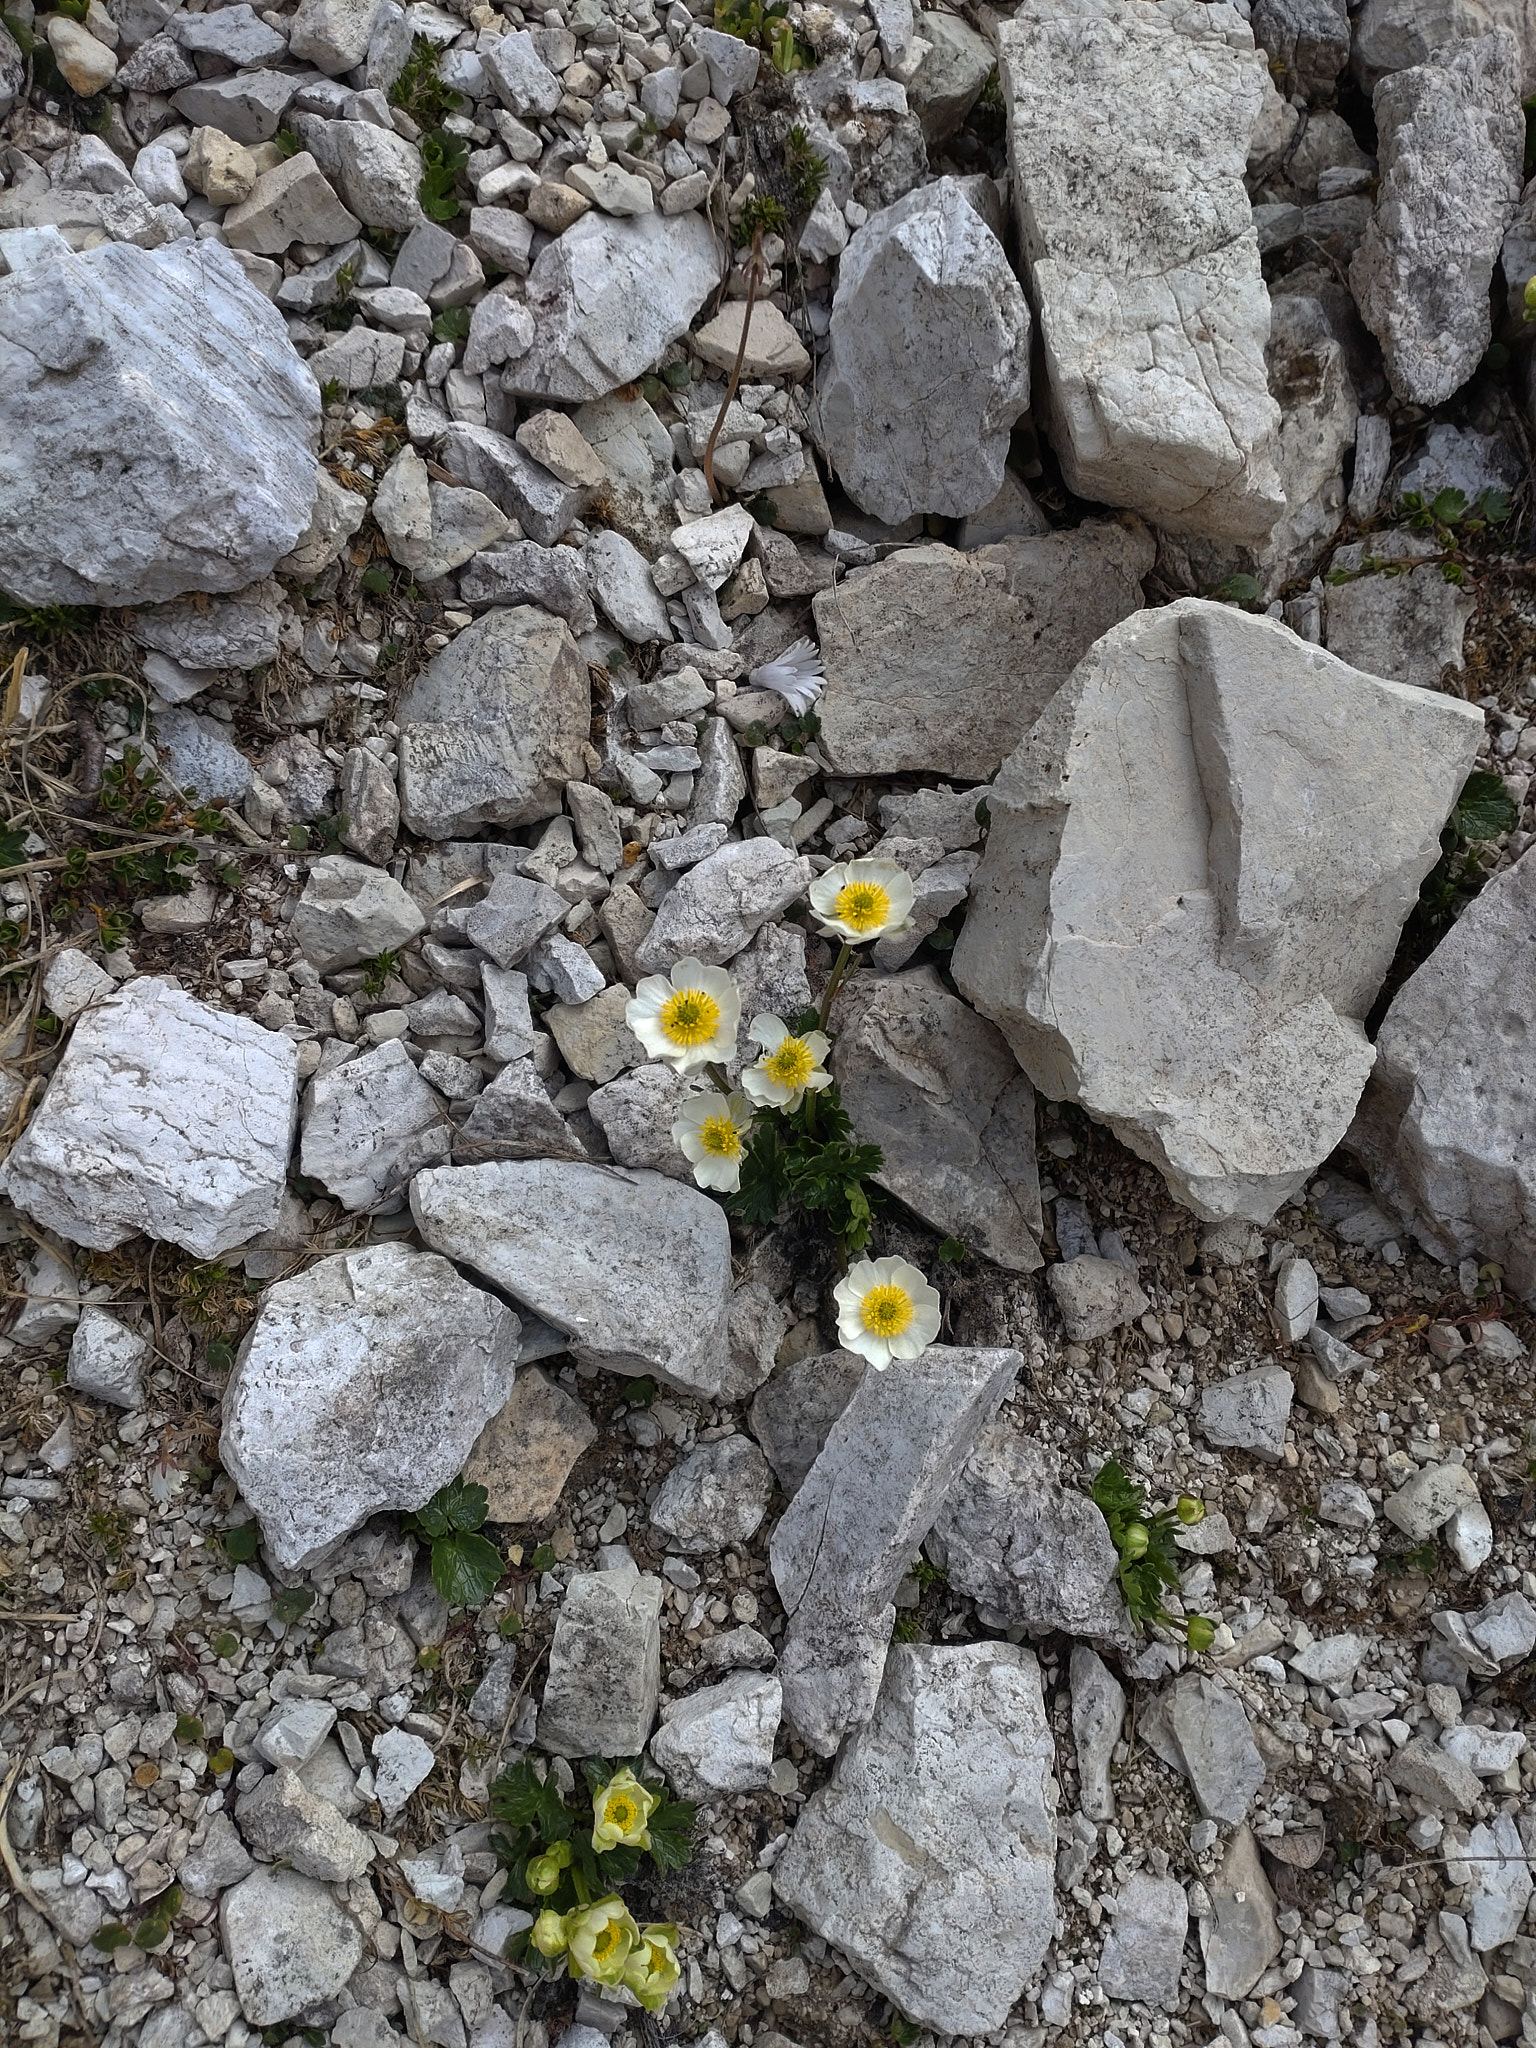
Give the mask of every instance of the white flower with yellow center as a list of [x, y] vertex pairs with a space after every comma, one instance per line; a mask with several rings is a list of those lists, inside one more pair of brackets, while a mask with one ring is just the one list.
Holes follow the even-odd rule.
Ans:
[[742, 1072], [742, 1086], [757, 1106], [793, 1110], [799, 1107], [807, 1090], [819, 1091], [829, 1086], [832, 1078], [823, 1065], [830, 1048], [830, 1041], [822, 1032], [813, 1030], [799, 1035], [791, 1034], [783, 1021], [774, 1015], [759, 1015], [753, 1019], [748, 1036], [763, 1049], [763, 1057]]
[[941, 1321], [939, 1296], [918, 1269], [897, 1257], [857, 1261], [833, 1291], [838, 1307], [838, 1341], [844, 1349], [858, 1353], [878, 1369], [884, 1369], [893, 1359], [909, 1361], [919, 1356], [936, 1339]]
[[643, 978], [626, 1007], [626, 1024], [650, 1055], [684, 1074], [700, 1070], [712, 1061], [727, 1062], [734, 1057], [740, 1018], [740, 995], [732, 978], [723, 968], [706, 966], [690, 956], [677, 962], [669, 975]]
[[713, 1091], [696, 1095], [686, 1102], [671, 1131], [675, 1142], [692, 1165], [697, 1185], [727, 1194], [739, 1190], [746, 1136], [752, 1126], [752, 1108], [744, 1096], [736, 1092], [727, 1097]]
[[808, 895], [825, 935], [839, 937], [851, 945], [859, 945], [905, 929], [911, 920], [915, 892], [911, 878], [899, 865], [889, 860], [869, 858], [832, 866], [812, 882]]

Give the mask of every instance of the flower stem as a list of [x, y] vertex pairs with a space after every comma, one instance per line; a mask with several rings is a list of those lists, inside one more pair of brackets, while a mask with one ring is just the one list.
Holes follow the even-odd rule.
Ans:
[[844, 940], [828, 980], [823, 996], [818, 1019], [818, 1028], [823, 1032], [827, 1031], [833, 1001], [854, 957], [853, 947], [848, 941]]

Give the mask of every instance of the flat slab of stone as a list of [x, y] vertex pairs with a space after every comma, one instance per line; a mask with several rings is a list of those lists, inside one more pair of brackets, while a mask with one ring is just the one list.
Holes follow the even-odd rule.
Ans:
[[663, 1726], [651, 1739], [651, 1757], [666, 1775], [678, 1797], [697, 1801], [768, 1788], [782, 1708], [782, 1691], [776, 1677], [737, 1671], [716, 1685], [663, 1704]]
[[348, 1211], [364, 1209], [407, 1186], [415, 1171], [447, 1161], [452, 1134], [442, 1102], [418, 1072], [401, 1040], [395, 1039], [369, 1050], [316, 1080], [305, 1103], [300, 1154], [300, 1170], [334, 1195]]
[[575, 1575], [570, 1581], [556, 1622], [538, 1727], [538, 1745], [548, 1751], [573, 1758], [635, 1756], [645, 1747], [655, 1720], [660, 1690], [660, 1608], [665, 1589], [661, 1579], [627, 1569]]
[[1206, 1441], [1219, 1446], [1249, 1450], [1273, 1463], [1283, 1456], [1288, 1419], [1296, 1387], [1289, 1373], [1279, 1366], [1267, 1366], [1220, 1380], [1202, 1390], [1199, 1409], [1199, 1428]]
[[1169, 2012], [1177, 2006], [1180, 1969], [1189, 1916], [1188, 1901], [1182, 1885], [1174, 1878], [1138, 1874], [1123, 1885], [1116, 1897], [1100, 1963], [1099, 1982], [1110, 1998], [1144, 2003], [1159, 2011]]
[[809, 1801], [774, 1872], [774, 1891], [909, 2018], [940, 2033], [978, 2035], [997, 2029], [1048, 1951], [1054, 1924], [1055, 1809], [1054, 1754], [1034, 1653], [1002, 1642], [949, 1649], [900, 1644], [892, 1647], [873, 1715], [843, 1751], [831, 1782]]
[[446, 1259], [384, 1243], [323, 1259], [300, 1275], [269, 1287], [225, 1390], [220, 1457], [258, 1517], [267, 1549], [285, 1569], [303, 1569], [342, 1536], [382, 1509], [416, 1509], [458, 1474], [487, 1421], [501, 1410], [511, 1390], [520, 1333], [519, 1320], [500, 1300], [462, 1279]]
[[999, 74], [1007, 110], [1013, 197], [1046, 362], [1050, 432], [1070, 488], [1089, 500], [1132, 507], [1158, 523], [1233, 543], [1259, 545], [1285, 506], [1270, 448], [1280, 424], [1264, 361], [1270, 309], [1243, 171], [1267, 82], [1247, 25], [1231, 12], [1166, 0], [1119, 9], [1095, 0], [1026, 0], [998, 31]]
[[727, 1368], [731, 1256], [728, 1224], [720, 1206], [697, 1189], [647, 1171], [544, 1160], [521, 1160], [432, 1170], [416, 1175], [410, 1201], [419, 1230], [433, 1248], [483, 1274], [570, 1338], [572, 1355], [625, 1375], [654, 1375], [680, 1391], [707, 1394], [717, 1390]]
[[1236, 1826], [1245, 1820], [1252, 1799], [1265, 1780], [1266, 1771], [1245, 1710], [1235, 1694], [1217, 1679], [1188, 1671], [1150, 1702], [1141, 1718], [1140, 1731], [1154, 1751], [1189, 1780], [1203, 1815]]
[[821, 1755], [833, 1755], [847, 1729], [867, 1719], [873, 1708], [895, 1617], [894, 1594], [985, 1424], [992, 1418], [1023, 1362], [1019, 1352], [934, 1346], [898, 1370], [866, 1372], [828, 1434], [808, 1474], [773, 1533], [769, 1560], [789, 1621], [780, 1656], [786, 1715], [803, 1740]]
[[356, 1922], [336, 1904], [327, 1885], [291, 1869], [260, 1864], [220, 1899], [220, 1931], [243, 2014], [251, 2026], [264, 2027], [285, 2021], [317, 2002], [335, 1997], [362, 1960], [363, 1940]]
[[208, 1260], [276, 1225], [285, 1186], [297, 1104], [297, 1050], [293, 1041], [242, 1017], [213, 1010], [166, 982], [147, 976], [127, 983], [80, 1016], [39, 1108], [0, 1170], [6, 1194], [25, 1214], [74, 1243], [109, 1250], [139, 1231]]
[[597, 1429], [584, 1405], [532, 1365], [519, 1372], [507, 1402], [486, 1425], [468, 1457], [463, 1475], [466, 1482], [487, 1488], [489, 1521], [515, 1523], [538, 1521], [553, 1513], [574, 1463], [597, 1438]]
[[1482, 742], [1482, 714], [1458, 700], [1360, 674], [1271, 621], [1197, 598], [1127, 619], [1099, 640], [1000, 774], [988, 797], [992, 826], [952, 965], [959, 990], [1000, 1027], [1038, 1092], [1079, 1103], [1163, 1173], [1175, 1195], [1202, 1217], [1267, 1221], [1342, 1140], [1374, 1058], [1361, 1025], [1439, 846], [1438, 834]]

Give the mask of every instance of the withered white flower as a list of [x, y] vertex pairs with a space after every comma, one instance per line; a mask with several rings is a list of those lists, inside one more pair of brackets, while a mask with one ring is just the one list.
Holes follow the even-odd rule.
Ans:
[[772, 660], [751, 670], [746, 678], [750, 687], [771, 690], [783, 697], [793, 712], [801, 716], [813, 707], [823, 692], [825, 679], [819, 652], [810, 638], [802, 638], [795, 641]]

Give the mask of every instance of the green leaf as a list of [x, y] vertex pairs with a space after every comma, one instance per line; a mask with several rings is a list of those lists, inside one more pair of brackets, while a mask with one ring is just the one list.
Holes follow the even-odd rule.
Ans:
[[206, 1358], [209, 1368], [214, 1371], [227, 1373], [232, 1369], [234, 1361], [234, 1350], [229, 1344], [220, 1340], [215, 1340], [206, 1346]]
[[393, 578], [391, 568], [383, 562], [374, 562], [364, 571], [360, 580], [363, 588], [376, 595], [388, 595], [392, 588]]
[[128, 1945], [134, 1939], [128, 1928], [120, 1923], [107, 1923], [100, 1927], [92, 1938], [92, 1946], [101, 1952], [109, 1954]]
[[451, 1606], [479, 1607], [487, 1600], [499, 1581], [505, 1568], [501, 1553], [484, 1537], [460, 1529], [432, 1543], [431, 1572], [434, 1585]]
[[511, 1639], [521, 1634], [524, 1624], [521, 1615], [514, 1609], [509, 1609], [500, 1619], [497, 1625], [498, 1635], [504, 1639]]
[[960, 1263], [966, 1256], [967, 1248], [963, 1240], [950, 1235], [938, 1245], [937, 1256], [942, 1263]]
[[1467, 509], [1466, 493], [1455, 487], [1447, 487], [1438, 492], [1431, 502], [1429, 509], [1435, 520], [1447, 526], [1455, 526], [1464, 516]]
[[1210, 594], [1218, 601], [1236, 605], [1246, 605], [1258, 603], [1262, 598], [1262, 588], [1257, 578], [1250, 574], [1238, 573], [1228, 577]]
[[1131, 1481], [1118, 1461], [1111, 1459], [1100, 1470], [1093, 1483], [1091, 1498], [1114, 1530], [1117, 1520], [1122, 1524], [1141, 1518], [1144, 1502], [1143, 1490]]
[[468, 307], [461, 306], [445, 309], [436, 315], [432, 323], [433, 338], [439, 342], [459, 342], [467, 339], [470, 330], [472, 314]]
[[1514, 829], [1518, 821], [1519, 812], [1501, 777], [1491, 772], [1479, 771], [1469, 777], [1453, 810], [1451, 824], [1463, 841], [1483, 841], [1492, 839]]
[[546, 1543], [536, 1547], [529, 1561], [529, 1567], [532, 1572], [541, 1574], [552, 1570], [558, 1561], [552, 1546]]
[[203, 1740], [205, 1731], [201, 1720], [194, 1716], [182, 1714], [176, 1719], [175, 1738], [179, 1743], [190, 1744], [199, 1743]]
[[216, 1657], [228, 1660], [238, 1654], [240, 1649], [240, 1640], [235, 1636], [227, 1631], [214, 1638], [212, 1646]]
[[653, 1377], [646, 1375], [631, 1380], [625, 1390], [625, 1399], [629, 1407], [636, 1409], [644, 1409], [652, 1405], [658, 1396], [660, 1387]]
[[532, 1766], [525, 1758], [511, 1765], [501, 1773], [490, 1789], [489, 1802], [494, 1814], [515, 1828], [526, 1828], [533, 1823], [537, 1815], [542, 1794], [542, 1787]]
[[696, 1805], [687, 1801], [666, 1800], [653, 1813], [648, 1824], [651, 1841], [651, 1857], [662, 1871], [683, 1868], [692, 1860], [692, 1836], [696, 1815]]
[[237, 1760], [230, 1749], [222, 1747], [210, 1755], [208, 1767], [211, 1775], [215, 1777], [221, 1776], [233, 1769]]
[[1480, 495], [1475, 508], [1479, 515], [1490, 524], [1503, 524], [1510, 516], [1512, 505], [1510, 494], [1504, 490], [1489, 488]]
[[26, 858], [25, 843], [28, 835], [25, 830], [6, 827], [0, 834], [0, 874], [25, 863]]
[[296, 1624], [314, 1604], [316, 1597], [314, 1590], [307, 1587], [298, 1587], [285, 1590], [274, 1599], [272, 1606], [272, 1617], [285, 1625]]
[[235, 1562], [247, 1562], [256, 1555], [259, 1539], [259, 1528], [254, 1520], [226, 1530], [222, 1534], [223, 1546], [228, 1556]]
[[443, 1489], [436, 1498], [441, 1502], [453, 1527], [462, 1531], [478, 1530], [486, 1520], [488, 1508], [488, 1493], [485, 1487], [477, 1484], [467, 1484], [461, 1479], [457, 1479]]

